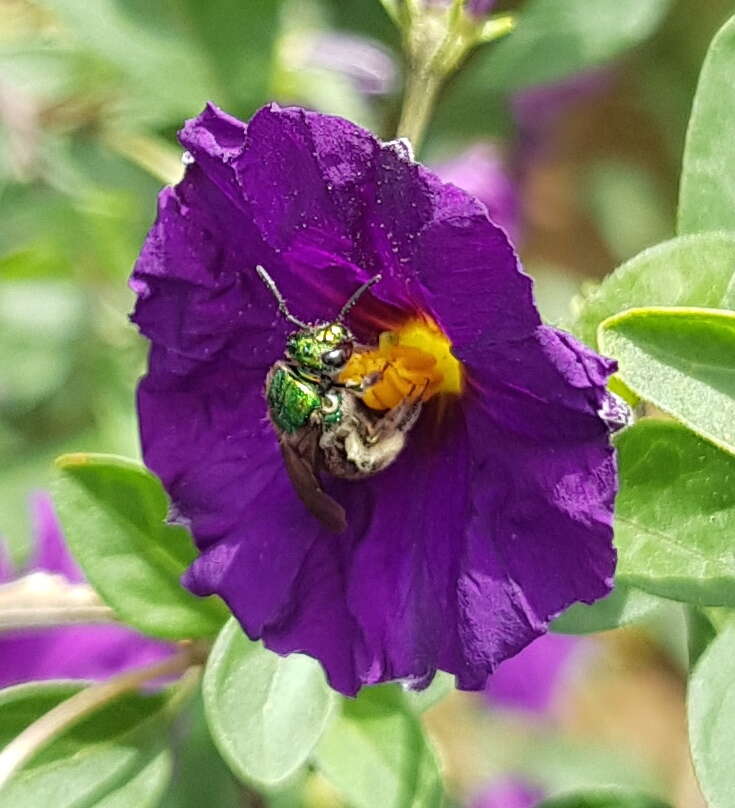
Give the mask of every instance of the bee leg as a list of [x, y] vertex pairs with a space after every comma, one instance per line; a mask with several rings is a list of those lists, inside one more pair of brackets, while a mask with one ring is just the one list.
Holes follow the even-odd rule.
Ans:
[[366, 437], [366, 444], [372, 445], [397, 432], [407, 432], [413, 427], [420, 413], [422, 406], [422, 402], [405, 399], [397, 405], [389, 410], [376, 422], [369, 428]]
[[390, 363], [386, 363], [384, 367], [379, 371], [375, 371], [359, 379], [359, 381], [349, 380], [341, 384], [337, 385], [357, 394], [358, 396], [364, 393], [371, 387], [378, 383], [382, 378], [385, 371], [388, 367]]
[[366, 442], [370, 444], [374, 444], [389, 435], [397, 431], [406, 433], [414, 426], [420, 414], [422, 407], [422, 397], [428, 386], [430, 380], [425, 380], [420, 393], [415, 396], [416, 384], [412, 386], [407, 396], [398, 404], [386, 412], [368, 431]]

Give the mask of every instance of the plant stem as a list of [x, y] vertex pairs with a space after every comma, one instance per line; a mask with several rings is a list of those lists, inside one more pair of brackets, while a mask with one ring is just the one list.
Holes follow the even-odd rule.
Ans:
[[4, 748], [0, 755], [0, 790], [4, 787], [17, 771], [43, 748], [84, 718], [128, 692], [138, 689], [141, 685], [159, 678], [183, 673], [191, 666], [198, 663], [197, 650], [194, 646], [187, 646], [180, 652], [161, 662], [125, 672], [104, 682], [92, 685], [62, 702], [31, 724]]
[[402, 109], [397, 131], [397, 137], [405, 137], [409, 139], [416, 155], [420, 149], [440, 86], [440, 80], [433, 70], [429, 69], [410, 70], [407, 77]]
[[88, 625], [118, 623], [117, 619], [111, 608], [103, 606], [44, 608], [33, 609], [25, 608], [3, 610], [0, 614], [0, 632], [77, 625]]
[[156, 179], [171, 185], [178, 183], [183, 177], [184, 171], [180, 156], [180, 152], [163, 139], [149, 135], [124, 132], [108, 129], [101, 137], [103, 143], [110, 149], [144, 170]]
[[463, 0], [454, 0], [445, 7], [431, 9], [425, 0], [405, 0], [408, 13], [402, 24], [404, 28], [403, 44], [407, 62], [407, 67], [402, 109], [396, 136], [408, 138], [416, 155], [419, 151], [442, 83], [458, 68], [471, 48], [479, 41], [480, 34], [475, 22], [469, 22], [463, 10]]
[[91, 587], [86, 584], [71, 584], [60, 575], [36, 572], [6, 584], [0, 585], [0, 632], [20, 629], [79, 624], [91, 624], [116, 622], [115, 612], [103, 603]]

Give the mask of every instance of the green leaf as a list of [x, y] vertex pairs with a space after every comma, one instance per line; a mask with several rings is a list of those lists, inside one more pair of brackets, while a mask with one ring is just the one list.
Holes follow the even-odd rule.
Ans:
[[399, 688], [392, 685], [364, 689], [356, 700], [343, 700], [341, 714], [330, 724], [316, 750], [315, 760], [318, 768], [353, 808], [433, 808], [444, 804], [441, 776], [435, 755], [416, 716], [406, 706]]
[[200, 599], [189, 593], [180, 583], [180, 577], [195, 555], [190, 536], [182, 527], [166, 524], [167, 500], [160, 482], [141, 465], [111, 454], [65, 454], [57, 460], [59, 472], [53, 488], [55, 502], [68, 544], [92, 585], [125, 622], [150, 635], [170, 639], [210, 636], [216, 633], [227, 615], [223, 605], [214, 598]]
[[612, 254], [618, 260], [623, 260], [635, 255], [646, 248], [670, 238], [673, 234], [667, 201], [652, 172], [642, 169], [639, 163], [629, 160], [600, 158], [585, 173], [585, 206], [589, 211]]
[[563, 634], [590, 634], [613, 629], [643, 620], [659, 608], [661, 604], [659, 598], [635, 588], [616, 582], [613, 592], [605, 598], [591, 605], [576, 603], [554, 620], [550, 627], [553, 632]]
[[[106, 93], [114, 97], [126, 127], [137, 124], [176, 124], [198, 112], [207, 100], [212, 100], [245, 118], [269, 99], [273, 49], [278, 37], [282, 0], [213, 0], [203, 3], [192, 0], [174, 0], [162, 3], [138, 3], [130, 1], [96, 0], [92, 9], [82, 0], [42, 0], [64, 25], [64, 51], [71, 50], [94, 65], [86, 72], [96, 79], [96, 94]], [[75, 89], [90, 78], [86, 77], [77, 79]]]
[[56, 392], [69, 377], [75, 364], [82, 339], [85, 310], [83, 293], [66, 281], [5, 280], [0, 289], [0, 407], [9, 410], [29, 410]]
[[398, 4], [398, 0], [380, 0], [380, 1], [389, 17], [398, 25], [400, 25], [400, 12]]
[[84, 0], [42, 0], [68, 32], [70, 41], [64, 47], [85, 54], [95, 68], [87, 71], [94, 76], [101, 74], [105, 77], [106, 91], [115, 98], [126, 125], [136, 122], [160, 124], [176, 122], [199, 111], [212, 94], [212, 79], [208, 65], [192, 41], [169, 19], [157, 27], [149, 21], [151, 15], [134, 17], [119, 3], [112, 0], [98, 0], [91, 6]]
[[174, 0], [179, 19], [193, 41], [199, 48], [210, 69], [219, 103], [233, 111], [240, 111], [249, 115], [267, 99], [272, 69], [272, 54], [278, 33], [282, 4], [279, 0], [209, 0], [206, 4], [196, 0]]
[[[149, 808], [156, 806], [171, 774], [171, 755], [162, 745], [168, 716], [166, 710], [167, 694], [153, 694], [128, 694], [69, 729], [31, 760], [0, 793], [0, 808], [47, 808], [52, 805], [56, 808]], [[4, 746], [34, 721], [61, 702], [83, 689], [84, 684], [75, 682], [44, 682], [20, 685], [0, 692], [0, 747]]]
[[735, 626], [735, 610], [719, 607], [711, 607], [703, 610], [706, 617], [712, 625], [717, 633], [722, 631], [731, 625]]
[[735, 626], [730, 626], [720, 633], [705, 652], [695, 668], [688, 687], [688, 721], [691, 753], [697, 778], [702, 792], [710, 808], [731, 808], [735, 791], [735, 768], [732, 764], [732, 751], [735, 740]]
[[646, 419], [623, 431], [616, 439], [620, 472], [620, 488], [616, 506], [615, 539], [619, 554], [618, 581], [664, 597], [701, 605], [735, 606], [735, 554], [732, 547], [735, 529], [735, 459], [673, 422]]
[[735, 124], [735, 85], [731, 79], [735, 71], [735, 17], [731, 17], [719, 31], [712, 42], [702, 68], [687, 132], [680, 188], [678, 219], [678, 230], [681, 234], [717, 230], [735, 231], [735, 140], [731, 137]]
[[222, 630], [211, 652], [204, 676], [203, 690], [206, 713], [212, 736], [222, 755], [236, 774], [243, 779], [271, 785], [281, 782], [304, 763], [322, 734], [330, 716], [334, 697], [317, 662], [309, 657], [295, 654], [284, 658], [247, 639], [233, 617]]
[[236, 808], [241, 805], [241, 788], [222, 759], [213, 743], [205, 718], [202, 698], [199, 690], [189, 709], [179, 717], [176, 724], [173, 743], [176, 762], [176, 773], [161, 804], [161, 808], [200, 808], [209, 804], [214, 808]]
[[403, 0], [379, 0], [379, 2], [364, 2], [364, 0], [323, 0], [322, 4], [328, 13], [328, 26], [339, 31], [353, 31], [362, 36], [377, 39], [397, 51], [400, 50], [400, 35], [397, 25], [403, 13]]
[[486, 72], [494, 87], [513, 90], [558, 80], [587, 68], [601, 65], [649, 37], [656, 29], [671, 5], [670, 0], [597, 0], [593, 4], [587, 0], [528, 0], [518, 16], [518, 27], [510, 36], [493, 46], [487, 57]]
[[549, 324], [564, 326], [569, 317], [570, 301], [578, 295], [580, 287], [579, 280], [569, 276], [567, 270], [560, 266], [543, 262], [537, 263], [531, 260], [524, 265], [524, 270], [533, 278], [534, 286], [534, 297], [543, 321]]
[[735, 234], [710, 233], [676, 238], [646, 250], [620, 266], [581, 302], [572, 329], [589, 346], [597, 347], [597, 331], [599, 324], [610, 316], [626, 309], [644, 306], [696, 306], [716, 308], [735, 308], [735, 299], [731, 292], [735, 278]]
[[686, 622], [686, 632], [689, 670], [691, 670], [717, 634], [717, 629], [707, 613], [710, 609], [703, 609], [690, 605], [684, 609], [684, 615]]
[[671, 808], [668, 804], [653, 796], [639, 792], [617, 787], [602, 787], [559, 795], [542, 801], [536, 808]]
[[509, 93], [533, 86], [551, 83], [588, 69], [600, 66], [646, 39], [654, 32], [672, 4], [671, 0], [571, 0], [526, 0], [514, 15], [518, 26], [504, 39], [478, 48], [466, 65], [452, 80], [435, 111], [429, 136], [431, 142], [436, 138], [439, 146], [448, 138], [461, 141], [470, 137], [507, 136], [513, 128], [508, 101]]
[[[602, 784], [613, 784], [626, 789], [659, 793], [660, 780], [651, 761], [646, 759], [628, 746], [598, 737], [576, 738], [562, 732], [537, 731], [528, 737], [528, 724], [518, 727], [525, 734], [520, 736], [520, 742], [514, 754], [508, 759], [501, 758], [501, 771], [515, 771], [530, 783], [537, 784], [545, 794], [559, 794], [597, 788]], [[509, 732], [507, 724], [501, 724], [492, 734], [481, 740], [485, 749], [512, 749], [513, 737]], [[503, 755], [502, 751], [493, 754]]]
[[603, 321], [599, 330], [600, 347], [604, 353], [618, 360], [620, 379], [638, 395], [679, 420], [726, 451], [735, 452], [735, 313], [722, 310], [686, 308], [642, 308], [629, 310]]

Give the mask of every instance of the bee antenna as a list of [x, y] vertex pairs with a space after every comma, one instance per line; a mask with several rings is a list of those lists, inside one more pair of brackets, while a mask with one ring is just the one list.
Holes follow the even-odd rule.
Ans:
[[359, 287], [351, 296], [343, 306], [336, 318], [336, 322], [341, 322], [358, 301], [363, 294], [374, 285], [382, 280], [382, 274], [378, 273]]
[[263, 267], [259, 265], [255, 268], [260, 278], [273, 295], [278, 303], [278, 310], [288, 321], [302, 328], [309, 328], [308, 324], [303, 322], [291, 314], [284, 298], [274, 281]]

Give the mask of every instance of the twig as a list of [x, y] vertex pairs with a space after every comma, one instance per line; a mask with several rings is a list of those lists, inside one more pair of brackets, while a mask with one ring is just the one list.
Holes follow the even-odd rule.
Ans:
[[116, 622], [115, 612], [104, 603], [88, 584], [72, 584], [60, 575], [36, 572], [0, 586], [0, 632], [12, 630], [76, 624], [92, 624]]
[[148, 135], [137, 133], [125, 132], [109, 129], [102, 134], [102, 139], [106, 146], [149, 173], [153, 177], [167, 184], [176, 184], [182, 179], [184, 172], [180, 152], [163, 139]]
[[88, 687], [62, 702], [31, 724], [0, 752], [0, 790], [4, 787], [17, 771], [21, 768], [43, 748], [67, 730], [92, 713], [128, 692], [136, 690], [143, 684], [159, 678], [184, 673], [190, 666], [199, 663], [196, 646], [187, 646], [183, 650], [164, 661], [123, 673], [106, 681]]

